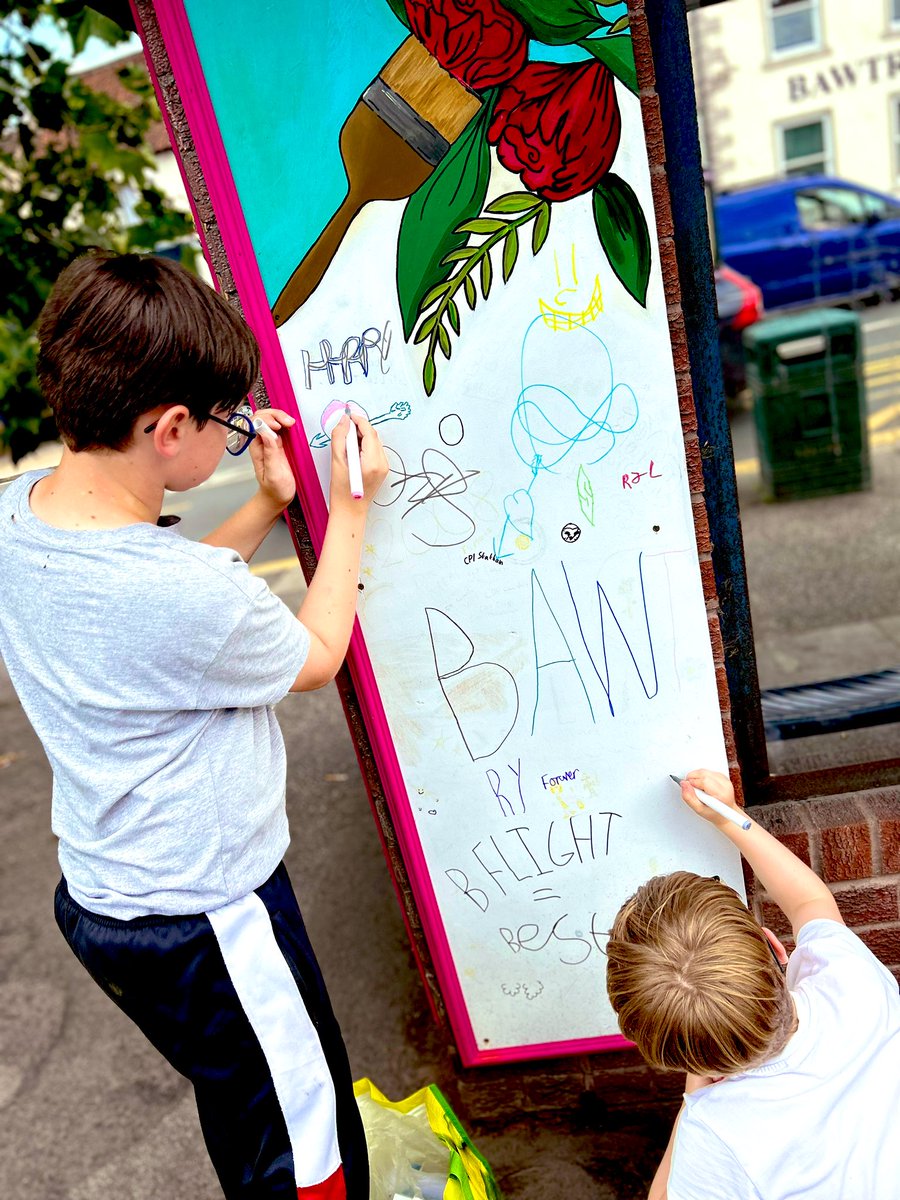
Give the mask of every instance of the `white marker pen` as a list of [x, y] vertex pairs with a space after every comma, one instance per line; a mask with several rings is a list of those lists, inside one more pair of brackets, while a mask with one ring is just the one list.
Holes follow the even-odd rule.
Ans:
[[[347, 435], [346, 444], [350, 489], [352, 497], [356, 499], [362, 499], [364, 495], [357, 427], [354, 421], [350, 418], [350, 425]], [[350, 417], [350, 409], [348, 404], [345, 408], [346, 415]]]
[[[752, 822], [742, 814], [728, 806], [718, 799], [694, 787], [694, 791], [702, 803], [727, 819], [743, 830], [749, 830]], [[673, 774], [669, 776], [680, 788], [682, 780]]]
[[255, 416], [252, 421], [253, 428], [257, 433], [270, 440], [277, 440], [277, 435], [265, 421], [261, 417]]

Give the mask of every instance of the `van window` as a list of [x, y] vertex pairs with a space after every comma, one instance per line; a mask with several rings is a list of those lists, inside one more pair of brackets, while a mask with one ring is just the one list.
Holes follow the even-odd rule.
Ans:
[[862, 194], [851, 190], [822, 187], [805, 189], [797, 192], [796, 199], [798, 212], [801, 224], [805, 229], [813, 231], [823, 231], [841, 229], [851, 225], [862, 225], [867, 223], [867, 216]]
[[870, 221], [893, 220], [900, 219], [900, 203], [891, 200], [871, 193], [860, 193], [866, 218]]

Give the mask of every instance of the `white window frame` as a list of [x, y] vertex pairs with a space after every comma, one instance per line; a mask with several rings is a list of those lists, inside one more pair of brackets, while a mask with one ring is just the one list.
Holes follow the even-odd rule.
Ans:
[[[812, 39], [809, 43], [780, 49], [776, 48], [775, 39], [775, 21], [778, 15], [772, 0], [765, 0], [766, 30], [770, 59], [779, 60], [819, 52], [824, 48], [822, 21], [822, 0], [796, 0], [798, 5], [802, 5], [811, 12]], [[890, 4], [898, 0], [889, 0]]]
[[808, 114], [775, 123], [773, 127], [775, 144], [776, 173], [781, 177], [786, 178], [789, 165], [796, 166], [799, 160], [787, 160], [785, 154], [785, 131], [819, 122], [823, 128], [823, 151], [824, 163], [821, 169], [811, 173], [826, 175], [837, 175], [835, 160], [832, 114], [827, 111]]

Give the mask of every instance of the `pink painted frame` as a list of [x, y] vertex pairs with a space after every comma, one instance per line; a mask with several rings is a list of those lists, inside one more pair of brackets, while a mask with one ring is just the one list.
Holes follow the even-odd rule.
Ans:
[[[297, 425], [288, 431], [288, 452], [297, 483], [299, 498], [315, 548], [321, 548], [327, 517], [327, 508], [306, 438], [247, 227], [188, 18], [182, 0], [155, 0], [153, 9], [186, 116], [219, 231], [243, 311], [260, 344], [263, 374], [270, 401], [297, 417]], [[632, 1046], [620, 1035], [505, 1047], [485, 1051], [478, 1046], [408, 800], [408, 795], [362, 632], [357, 621], [350, 645], [347, 661], [364, 717], [379, 775], [401, 845], [404, 860], [462, 1062], [466, 1066], [490, 1065], [615, 1050]], [[199, 230], [202, 226], [177, 148], [164, 97], [137, 11], [131, 0], [136, 26], [144, 44], [145, 56]]]

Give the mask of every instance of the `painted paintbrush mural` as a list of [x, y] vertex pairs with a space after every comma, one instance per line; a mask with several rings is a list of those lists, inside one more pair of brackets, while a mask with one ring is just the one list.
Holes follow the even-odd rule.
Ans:
[[279, 0], [252, 7], [237, 0], [157, 0], [161, 20], [215, 206], [237, 231], [225, 243], [242, 301], [264, 345], [272, 401], [299, 411], [298, 470], [315, 495], [310, 521], [327, 493], [329, 455], [323, 415], [346, 403], [378, 424], [392, 468], [368, 522], [351, 667], [458, 1047], [467, 1064], [580, 1052], [621, 1045], [604, 990], [605, 934], [621, 900], [650, 875], [680, 867], [719, 875], [741, 890], [740, 863], [716, 833], [681, 809], [669, 773], [726, 763], [706, 605], [701, 583], [646, 150], [626, 5], [582, 0]]
[[[603, 16], [622, 4], [560, 3], [519, 0], [504, 5], [498, 0], [397, 0], [391, 6], [412, 32], [360, 98], [340, 133], [340, 146], [349, 189], [338, 211], [292, 275], [272, 309], [276, 324], [282, 324], [310, 297], [355, 216], [371, 200], [411, 197], [403, 213], [397, 248], [397, 289], [405, 339], [426, 345], [422, 379], [428, 395], [435, 389], [437, 354], [451, 358], [453, 337], [461, 334], [461, 311], [488, 299], [498, 267], [504, 284], [510, 279], [524, 241], [536, 255], [547, 241], [553, 205], [589, 193], [598, 241], [616, 276], [639, 304], [645, 303], [651, 254], [646, 218], [630, 184], [612, 171], [622, 127], [614, 79], [636, 93], [637, 83], [626, 14]], [[558, 63], [528, 60], [529, 37], [538, 38], [537, 54], [553, 45], [571, 45], [592, 55], [588, 60]], [[493, 149], [500, 164], [518, 177], [526, 190], [509, 191], [486, 203]]]

